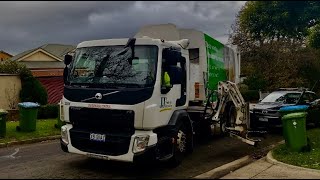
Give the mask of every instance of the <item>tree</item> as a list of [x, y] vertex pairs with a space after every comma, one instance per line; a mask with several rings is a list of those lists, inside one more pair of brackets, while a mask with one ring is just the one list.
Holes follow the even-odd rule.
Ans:
[[273, 90], [282, 87], [291, 87], [304, 86], [309, 87], [316, 79], [320, 73], [319, 56], [315, 51], [305, 46], [306, 42], [312, 47], [316, 48], [320, 47], [320, 25], [320, 13], [320, 2], [316, 1], [248, 1], [242, 8], [236, 17], [236, 21], [232, 26], [233, 32], [229, 38], [229, 42], [238, 46], [242, 58], [242, 73], [246, 74], [247, 78], [246, 82], [250, 89], [257, 89], [256, 85], [265, 89], [263, 90]]
[[231, 37], [233, 44], [242, 45], [243, 48], [248, 46], [249, 42], [251, 48], [253, 46], [260, 46], [266, 43], [271, 43], [275, 41], [280, 41], [300, 44], [304, 42], [306, 37], [308, 34], [308, 28], [318, 22], [320, 18], [320, 2], [316, 1], [248, 1], [240, 11], [236, 18], [236, 21], [233, 27], [234, 34]]
[[309, 34], [307, 38], [308, 44], [311, 47], [318, 49], [320, 48], [320, 24], [316, 24], [316, 25], [310, 28], [309, 30]]

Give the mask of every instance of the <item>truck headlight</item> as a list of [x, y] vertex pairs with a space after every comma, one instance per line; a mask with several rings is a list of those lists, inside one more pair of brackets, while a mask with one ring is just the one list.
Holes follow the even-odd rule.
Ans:
[[135, 137], [133, 147], [133, 153], [136, 153], [141, 152], [145, 150], [148, 144], [149, 140], [149, 135], [144, 135], [146, 136], [139, 136]]
[[62, 141], [66, 144], [69, 144], [68, 133], [67, 127], [66, 126], [62, 126], [61, 129], [61, 137]]

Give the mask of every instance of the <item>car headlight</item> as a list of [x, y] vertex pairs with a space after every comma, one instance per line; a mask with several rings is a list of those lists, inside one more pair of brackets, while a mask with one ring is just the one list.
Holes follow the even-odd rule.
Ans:
[[146, 136], [139, 136], [135, 137], [133, 147], [133, 153], [136, 153], [141, 152], [145, 150], [148, 144], [149, 140], [149, 135], [144, 135]]
[[66, 126], [62, 126], [61, 129], [61, 137], [62, 141], [66, 144], [69, 144], [68, 133], [67, 127]]

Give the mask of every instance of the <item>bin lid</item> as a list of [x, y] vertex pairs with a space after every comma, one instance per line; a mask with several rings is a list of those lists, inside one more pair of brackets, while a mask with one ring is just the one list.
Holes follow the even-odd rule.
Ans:
[[309, 106], [307, 105], [296, 105], [292, 106], [286, 106], [279, 109], [280, 112], [295, 111], [306, 111], [304, 110], [308, 109]]
[[21, 102], [23, 103], [18, 103], [18, 106], [26, 108], [33, 108], [41, 106], [37, 103], [31, 102]]
[[0, 115], [8, 114], [8, 112], [6, 110], [2, 109], [0, 109]]
[[283, 116], [282, 119], [282, 120], [287, 119], [296, 119], [303, 118], [307, 116], [307, 112], [294, 112], [296, 113], [291, 113]]

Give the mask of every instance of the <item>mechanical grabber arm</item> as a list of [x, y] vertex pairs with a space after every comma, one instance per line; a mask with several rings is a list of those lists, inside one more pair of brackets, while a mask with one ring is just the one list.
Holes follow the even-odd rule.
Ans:
[[242, 140], [242, 141], [251, 145], [255, 145], [259, 140], [250, 139], [248, 136], [249, 131], [248, 130], [250, 126], [249, 103], [246, 103], [240, 92], [240, 91], [235, 83], [228, 81], [225, 82], [221, 80], [218, 84], [218, 89], [217, 93], [219, 101], [215, 109], [214, 115], [212, 117], [212, 121], [216, 122], [220, 122], [220, 127], [223, 122], [221, 118], [223, 118], [224, 112], [226, 109], [227, 102], [232, 101], [235, 107], [236, 112], [235, 119], [225, 119], [230, 122], [226, 124], [226, 130], [230, 135], [230, 136], [238, 138]]

